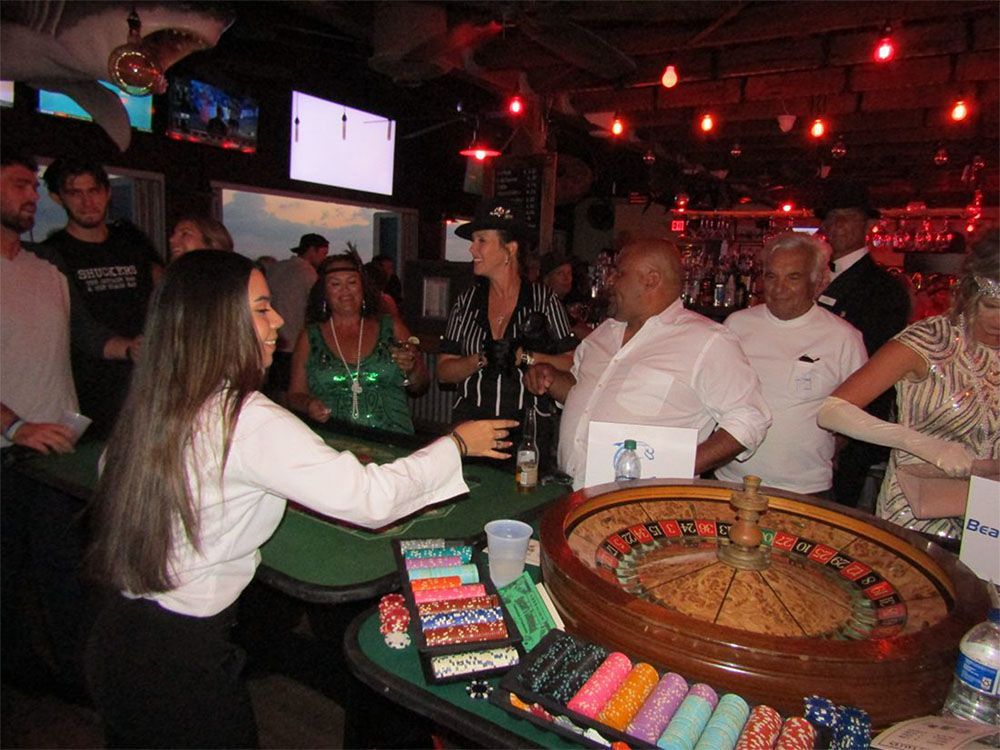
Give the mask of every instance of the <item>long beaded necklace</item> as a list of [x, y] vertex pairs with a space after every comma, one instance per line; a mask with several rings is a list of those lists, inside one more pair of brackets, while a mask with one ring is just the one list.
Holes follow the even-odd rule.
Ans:
[[352, 418], [357, 420], [360, 414], [359, 403], [359, 396], [363, 390], [360, 381], [361, 351], [364, 328], [364, 316], [361, 317], [360, 323], [356, 364], [356, 369], [353, 374], [342, 351], [337, 335], [332, 316], [329, 319], [330, 328], [337, 350], [337, 352], [346, 370], [351, 383], [352, 403]]

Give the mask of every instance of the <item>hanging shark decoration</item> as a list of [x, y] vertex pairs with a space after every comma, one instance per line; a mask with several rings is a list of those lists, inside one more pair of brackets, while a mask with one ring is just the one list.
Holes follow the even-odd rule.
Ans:
[[134, 10], [141, 20], [141, 44], [145, 53], [155, 60], [162, 72], [192, 52], [212, 48], [233, 21], [233, 16], [210, 3], [192, 3], [166, 0], [159, 2], [70, 1], [66, 0], [3, 0], [0, 4], [0, 76], [5, 79], [23, 82], [35, 87], [64, 93], [76, 101], [102, 127], [119, 149], [125, 150], [130, 142], [131, 130], [125, 108], [116, 94], [99, 84], [98, 79], [109, 79], [109, 57], [129, 36], [128, 16]]

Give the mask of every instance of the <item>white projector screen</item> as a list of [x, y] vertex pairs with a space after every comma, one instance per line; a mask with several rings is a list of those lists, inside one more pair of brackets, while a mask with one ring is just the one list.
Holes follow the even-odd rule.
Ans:
[[387, 195], [392, 195], [396, 121], [293, 90], [290, 159], [290, 179]]

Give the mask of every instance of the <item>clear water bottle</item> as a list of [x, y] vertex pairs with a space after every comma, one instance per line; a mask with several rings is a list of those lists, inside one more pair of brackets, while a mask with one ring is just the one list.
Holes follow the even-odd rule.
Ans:
[[987, 620], [970, 629], [960, 642], [960, 653], [955, 669], [955, 676], [943, 708], [942, 714], [1000, 727], [1000, 698], [998, 694], [1000, 665], [1000, 609], [994, 600]]
[[617, 452], [614, 462], [614, 471], [616, 481], [621, 481], [639, 479], [641, 476], [641, 465], [640, 460], [636, 452], [636, 444], [635, 440], [628, 439], [624, 441], [622, 449]]

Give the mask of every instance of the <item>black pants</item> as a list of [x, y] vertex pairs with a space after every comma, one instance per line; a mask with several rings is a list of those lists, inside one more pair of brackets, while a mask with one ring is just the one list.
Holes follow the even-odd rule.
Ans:
[[85, 655], [88, 685], [95, 704], [104, 721], [108, 747], [157, 748], [244, 748], [257, 746], [257, 731], [249, 695], [241, 676], [246, 655], [229, 638], [235, 619], [236, 604], [213, 617], [201, 618], [175, 614], [146, 599], [131, 600], [119, 595], [108, 600], [92, 631]]
[[[83, 676], [81, 655], [87, 626], [92, 618], [80, 576], [85, 538], [83, 502], [25, 477], [11, 465], [17, 448], [4, 449], [0, 474], [0, 539], [2, 582], [2, 622], [0, 632], [4, 678], [18, 684], [47, 688], [56, 687], [82, 692]], [[44, 662], [52, 660], [58, 685], [48, 684]]]

